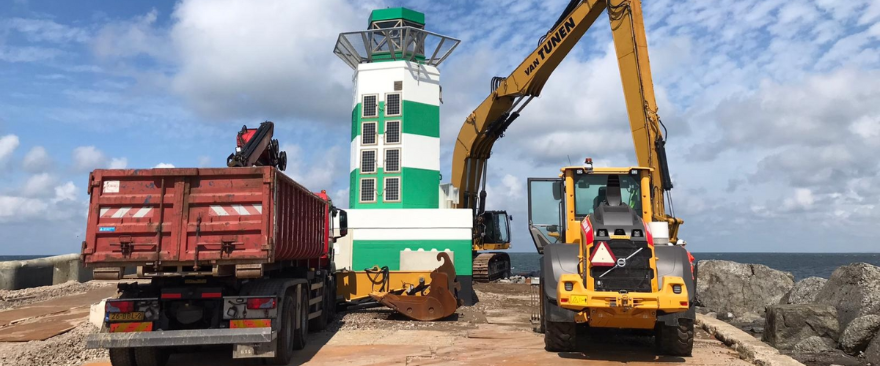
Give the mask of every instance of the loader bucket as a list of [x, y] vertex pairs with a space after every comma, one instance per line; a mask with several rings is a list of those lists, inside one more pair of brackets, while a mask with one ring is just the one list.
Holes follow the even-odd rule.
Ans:
[[430, 273], [431, 281], [427, 294], [423, 296], [400, 294], [395, 294], [387, 292], [377, 292], [370, 294], [373, 299], [399, 313], [412, 319], [422, 321], [430, 321], [439, 320], [452, 315], [460, 304], [457, 295], [461, 285], [457, 282], [454, 267], [447, 253], [441, 251], [437, 256], [438, 260], [443, 258], [443, 264]]

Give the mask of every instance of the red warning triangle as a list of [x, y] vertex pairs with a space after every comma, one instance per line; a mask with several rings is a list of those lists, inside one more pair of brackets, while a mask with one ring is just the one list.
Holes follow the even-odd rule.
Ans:
[[592, 266], [612, 266], [616, 265], [617, 260], [615, 256], [608, 245], [606, 241], [599, 241], [595, 247], [591, 255], [590, 260]]

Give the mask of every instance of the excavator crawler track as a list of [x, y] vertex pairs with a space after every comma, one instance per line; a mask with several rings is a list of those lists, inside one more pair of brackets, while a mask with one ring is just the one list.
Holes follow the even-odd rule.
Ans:
[[473, 271], [472, 278], [474, 282], [488, 282], [509, 277], [511, 268], [509, 255], [507, 253], [495, 252], [478, 253], [473, 259]]

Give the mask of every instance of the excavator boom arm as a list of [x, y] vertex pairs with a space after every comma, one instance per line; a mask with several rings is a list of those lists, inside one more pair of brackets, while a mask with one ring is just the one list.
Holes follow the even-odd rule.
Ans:
[[556, 68], [605, 9], [605, 1], [595, 0], [585, 0], [574, 6], [573, 10], [559, 19], [556, 25], [544, 38], [535, 50], [506, 78], [493, 82], [493, 91], [467, 118], [460, 131], [454, 149], [452, 169], [452, 184], [459, 189], [459, 208], [475, 208], [477, 203], [477, 193], [483, 180], [482, 174], [494, 143], [519, 114], [514, 108], [522, 109], [528, 102], [530, 98], [538, 96], [545, 83]]
[[630, 125], [639, 166], [652, 168], [651, 187], [651, 208], [654, 221], [664, 221], [670, 224], [670, 238], [675, 240], [681, 220], [666, 214], [664, 195], [672, 186], [665, 155], [665, 137], [660, 131], [662, 124], [657, 111], [640, 0], [583, 0], [570, 3], [566, 13], [546, 35], [539, 46], [506, 78], [493, 78], [492, 92], [467, 118], [461, 129], [454, 149], [452, 169], [452, 182], [459, 190], [459, 207], [477, 209], [479, 202], [480, 212], [485, 206], [485, 196], [479, 193], [481, 183], [485, 185], [485, 168], [493, 146], [532, 98], [537, 96], [552, 73], [603, 11], [607, 9], [615, 47]]
[[678, 228], [684, 221], [666, 214], [664, 194], [672, 188], [672, 184], [666, 159], [665, 146], [665, 137], [661, 130], [662, 123], [658, 114], [653, 84], [644, 22], [640, 0], [609, 0], [608, 12], [618, 63], [627, 111], [637, 158], [639, 166], [652, 168], [651, 175], [651, 208], [653, 221], [667, 222], [670, 226], [670, 240], [676, 240]]

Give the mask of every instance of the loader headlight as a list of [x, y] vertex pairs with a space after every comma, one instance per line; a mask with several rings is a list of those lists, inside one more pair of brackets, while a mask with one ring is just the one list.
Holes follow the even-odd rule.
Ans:
[[673, 292], [676, 294], [681, 294], [682, 290], [682, 289], [681, 285], [677, 284], [676, 284], [672, 286]]
[[565, 290], [568, 291], [572, 291], [573, 289], [573, 283], [571, 282], [565, 282], [564, 285]]

